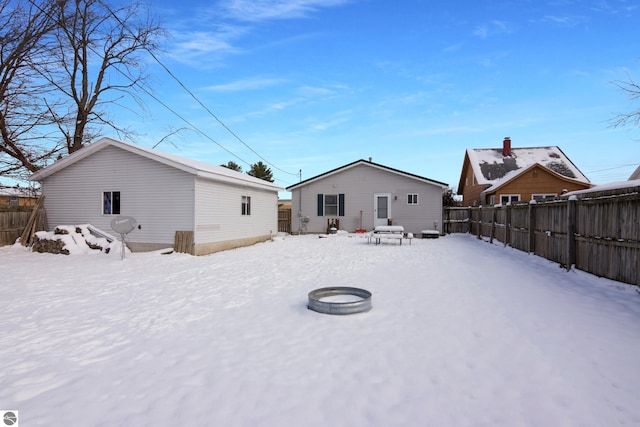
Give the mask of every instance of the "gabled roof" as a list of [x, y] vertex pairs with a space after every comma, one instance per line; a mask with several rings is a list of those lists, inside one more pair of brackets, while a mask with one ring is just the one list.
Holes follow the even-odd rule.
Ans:
[[7, 196], [30, 197], [37, 197], [39, 193], [39, 190], [17, 186], [13, 187], [5, 186], [0, 186], [0, 196]]
[[406, 172], [369, 161], [361, 159], [356, 161], [305, 180], [286, 188], [287, 192], [309, 184], [313, 182], [330, 176], [339, 172], [342, 172], [360, 165], [364, 165], [372, 168], [389, 172], [413, 179], [415, 179], [427, 183], [439, 186], [443, 188], [448, 188], [448, 184]]
[[596, 185], [588, 189], [578, 190], [566, 193], [562, 196], [567, 197], [585, 195], [595, 193], [600, 193], [609, 192], [619, 194], [623, 194], [627, 192], [638, 194], [640, 191], [640, 179], [632, 179], [634, 180], [620, 181], [600, 185]]
[[269, 182], [228, 168], [169, 154], [110, 138], [101, 138], [101, 139], [33, 174], [29, 179], [33, 181], [40, 181], [58, 171], [107, 147], [111, 146], [119, 148], [166, 165], [203, 178], [221, 182], [234, 183], [241, 181], [246, 185], [280, 192], [283, 188]]
[[550, 169], [539, 163], [535, 163], [523, 168], [514, 170], [509, 172], [500, 179], [494, 181], [494, 184], [482, 191], [483, 194], [489, 194], [494, 192], [503, 186], [513, 181], [530, 170], [537, 167], [542, 169], [562, 180], [567, 181], [571, 181], [579, 183], [586, 184], [582, 181], [579, 181], [575, 179], [569, 178], [555, 171]]
[[632, 174], [628, 179], [629, 181], [633, 180], [637, 180], [640, 179], [640, 166], [638, 166], [638, 167]]
[[571, 179], [586, 183], [591, 183], [557, 146], [548, 146], [546, 147], [512, 148], [510, 156], [503, 156], [503, 148], [479, 149], [467, 149], [466, 154], [473, 169], [478, 185], [492, 185], [512, 171], [528, 167], [537, 163], [558, 174]]

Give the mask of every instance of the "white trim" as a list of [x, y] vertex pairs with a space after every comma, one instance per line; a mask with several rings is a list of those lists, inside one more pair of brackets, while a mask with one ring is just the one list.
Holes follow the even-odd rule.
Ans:
[[[520, 200], [522, 199], [520, 194], [499, 194], [500, 205], [501, 204], [505, 204], [515, 202], [513, 201], [515, 200], [510, 200], [514, 197], [518, 197], [516, 198], [518, 199], [514, 201], [522, 201]], [[503, 197], [509, 197], [509, 200], [505, 202], [501, 199], [503, 199]]]
[[[373, 215], [374, 227], [381, 225], [388, 226], [388, 219], [392, 219], [391, 204], [391, 193], [374, 193], [373, 208]], [[382, 197], [387, 197], [387, 216], [384, 218], [378, 218], [378, 199]], [[384, 223], [381, 222], [384, 220]]]
[[214, 165], [199, 161], [192, 160], [129, 143], [105, 137], [46, 167], [31, 175], [29, 181], [40, 181], [52, 174], [92, 154], [109, 146], [113, 146], [200, 177], [219, 182], [242, 184], [247, 186], [276, 191], [283, 191], [282, 187], [264, 180], [220, 166]]
[[[546, 198], [552, 198], [557, 197], [557, 193], [536, 193], [531, 195], [531, 200], [544, 200]], [[536, 199], [536, 195], [539, 198], [537, 199]]]

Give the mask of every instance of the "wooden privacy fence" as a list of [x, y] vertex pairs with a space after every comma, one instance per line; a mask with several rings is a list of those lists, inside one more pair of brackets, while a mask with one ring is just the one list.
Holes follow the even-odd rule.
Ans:
[[0, 246], [10, 245], [14, 244], [24, 231], [31, 215], [32, 207], [15, 207], [10, 209], [0, 208]]
[[278, 232], [291, 233], [291, 219], [292, 213], [291, 209], [278, 209]]
[[36, 206], [16, 206], [8, 208], [0, 208], [0, 246], [13, 245], [19, 237], [23, 246], [31, 246], [35, 232], [47, 229], [47, 224], [46, 213], [42, 205], [44, 198], [43, 194], [37, 198]]
[[640, 285], [640, 186], [625, 191], [592, 193], [586, 193], [579, 198], [559, 199], [541, 202], [489, 207], [445, 208], [444, 217], [444, 233], [470, 233], [491, 241], [496, 240], [517, 249], [535, 254], [558, 263], [569, 269], [573, 266], [579, 269], [599, 276], [626, 283]]

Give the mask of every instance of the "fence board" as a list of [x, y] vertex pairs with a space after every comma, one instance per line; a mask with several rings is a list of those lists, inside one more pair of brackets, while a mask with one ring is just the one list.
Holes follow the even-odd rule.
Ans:
[[[584, 196], [579, 200], [570, 200], [563, 199], [539, 202], [534, 204], [523, 203], [506, 206], [458, 208], [445, 208], [445, 225], [448, 233], [464, 232], [502, 242], [516, 249], [531, 252], [570, 268], [572, 266], [596, 275], [640, 286], [640, 193], [640, 188], [616, 194], [602, 193]], [[467, 224], [466, 230], [455, 225]]]
[[31, 215], [31, 208], [27, 211], [0, 211], [0, 246], [11, 245], [15, 243], [17, 239], [21, 236], [28, 222]]
[[291, 233], [291, 219], [292, 213], [291, 209], [278, 209], [278, 232]]
[[466, 233], [471, 232], [469, 210], [469, 208], [449, 208], [445, 211], [444, 222], [444, 233]]

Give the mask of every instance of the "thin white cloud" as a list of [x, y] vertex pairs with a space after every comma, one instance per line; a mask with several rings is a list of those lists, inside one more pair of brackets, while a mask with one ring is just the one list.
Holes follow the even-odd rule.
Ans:
[[442, 49], [442, 52], [447, 53], [451, 53], [460, 51], [463, 47], [464, 45], [465, 44], [461, 42], [446, 46]]
[[511, 28], [506, 22], [498, 20], [493, 20], [493, 21], [479, 25], [473, 30], [473, 35], [484, 39], [493, 36], [501, 34], [508, 34], [512, 32]]
[[303, 86], [297, 89], [298, 94], [304, 97], [308, 98], [322, 96], [327, 96], [334, 95], [335, 91], [322, 87]]
[[233, 92], [250, 90], [254, 90], [281, 84], [287, 80], [280, 78], [272, 78], [254, 77], [256, 78], [245, 79], [227, 83], [225, 84], [214, 85], [205, 87], [204, 89], [209, 91], [224, 92]]
[[[202, 66], [205, 61], [208, 64], [214, 61], [222, 55], [237, 54], [242, 51], [233, 44], [234, 41], [246, 33], [246, 29], [241, 27], [228, 25], [221, 25], [211, 31], [195, 31], [173, 32], [172, 42], [168, 52], [176, 61], [195, 64]], [[203, 62], [203, 58], [208, 59]]]
[[[254, 26], [260, 22], [273, 20], [306, 18], [313, 13], [325, 8], [338, 7], [357, 0], [221, 0], [220, 2], [210, 6], [198, 8], [196, 12], [173, 22], [170, 29], [173, 39], [168, 50], [169, 54], [177, 61], [190, 64], [202, 68], [210, 68], [219, 64], [225, 55], [245, 53], [243, 49], [237, 47], [240, 39], [254, 31]], [[310, 37], [316, 37], [318, 34], [299, 34], [291, 37], [270, 43], [267, 47], [292, 43]], [[195, 32], [193, 28], [206, 28]]]
[[349, 2], [351, 0], [228, 0], [222, 2], [220, 6], [228, 17], [242, 21], [255, 22], [269, 20], [301, 18], [305, 17], [319, 9], [340, 6]]
[[549, 23], [557, 26], [566, 27], [573, 27], [587, 22], [588, 20], [585, 16], [571, 15], [547, 15], [541, 20], [545, 23]]

